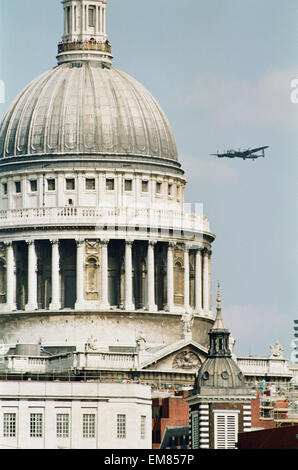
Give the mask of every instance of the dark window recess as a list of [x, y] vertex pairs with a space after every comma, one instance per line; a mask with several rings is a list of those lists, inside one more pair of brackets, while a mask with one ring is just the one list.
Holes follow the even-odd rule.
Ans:
[[142, 192], [148, 192], [148, 181], [142, 181]]
[[94, 7], [90, 7], [88, 10], [88, 26], [90, 27], [94, 27], [95, 25], [95, 9]]
[[161, 193], [162, 185], [162, 183], [158, 182], [156, 184], [156, 191], [159, 195]]
[[47, 182], [47, 187], [48, 191], [54, 191], [55, 189], [55, 179], [48, 179]]
[[3, 183], [2, 188], [4, 196], [5, 195], [7, 195], [7, 183]]
[[114, 179], [106, 179], [106, 189], [109, 190], [114, 190]]
[[66, 179], [66, 189], [69, 190], [74, 190], [75, 188], [75, 180], [72, 178], [68, 178], [70, 179]]
[[21, 193], [21, 182], [19, 181], [17, 182], [15, 182], [15, 189], [16, 193]]
[[128, 179], [126, 180], [125, 181], [125, 191], [132, 191], [132, 180]]
[[31, 192], [36, 192], [37, 190], [37, 180], [31, 180], [30, 183], [30, 188]]
[[86, 190], [95, 190], [95, 179], [93, 178], [87, 178], [85, 184]]

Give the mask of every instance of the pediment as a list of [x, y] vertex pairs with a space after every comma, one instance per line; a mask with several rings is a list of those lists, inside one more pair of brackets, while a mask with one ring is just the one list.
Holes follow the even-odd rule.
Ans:
[[151, 358], [140, 364], [141, 369], [160, 370], [167, 371], [196, 372], [200, 366], [205, 360], [209, 351], [204, 347], [192, 340], [186, 340], [177, 342], [169, 346], [166, 346], [153, 354]]

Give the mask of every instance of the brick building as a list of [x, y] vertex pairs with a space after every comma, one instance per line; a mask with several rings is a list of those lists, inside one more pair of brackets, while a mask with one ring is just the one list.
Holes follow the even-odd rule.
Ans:
[[[187, 428], [189, 423], [189, 406], [185, 399], [188, 394], [187, 390], [182, 392], [164, 397], [161, 396], [152, 398], [152, 441], [153, 449], [159, 449], [164, 438], [166, 431], [170, 429]], [[178, 438], [178, 442], [174, 445], [176, 447], [181, 445], [181, 438], [184, 446], [186, 440], [188, 443], [188, 428], [187, 430], [187, 436], [184, 438], [185, 433], [180, 436], [174, 435], [170, 437], [175, 439]]]

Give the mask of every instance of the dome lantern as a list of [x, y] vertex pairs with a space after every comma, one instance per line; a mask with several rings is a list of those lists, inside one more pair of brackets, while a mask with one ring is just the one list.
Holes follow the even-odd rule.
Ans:
[[62, 0], [64, 12], [64, 31], [61, 42], [59, 42], [57, 59], [59, 64], [76, 60], [91, 60], [100, 61], [107, 66], [110, 66], [112, 60], [111, 47], [106, 32], [106, 10], [107, 0]]

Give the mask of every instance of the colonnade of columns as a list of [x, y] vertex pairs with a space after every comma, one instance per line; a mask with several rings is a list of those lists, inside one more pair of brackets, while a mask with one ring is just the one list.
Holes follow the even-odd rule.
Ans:
[[[69, 36], [73, 40], [73, 36], [80, 35], [90, 35], [90, 28], [94, 28], [93, 35], [96, 36], [99, 34], [106, 35], [106, 6], [103, 4], [96, 5], [92, 2], [87, 2], [83, 3], [80, 7], [80, 12], [77, 6], [74, 2], [68, 1], [64, 7], [64, 36]], [[89, 9], [94, 9], [94, 23], [90, 25], [89, 14]]]
[[[166, 281], [166, 300], [163, 310], [170, 312], [193, 311], [198, 314], [209, 315], [211, 311], [211, 284], [210, 279], [211, 251], [205, 248], [189, 246], [185, 244], [179, 245], [183, 253], [184, 279], [183, 305], [176, 306], [175, 301], [174, 256], [175, 242], [159, 242], [167, 244], [166, 267], [165, 277]], [[27, 269], [27, 300], [24, 311], [31, 311], [38, 310], [38, 263], [35, 240], [26, 240], [28, 248]], [[51, 299], [48, 309], [53, 312], [61, 309], [61, 279], [60, 272], [61, 264], [59, 247], [60, 239], [51, 239], [51, 260], [49, 260], [51, 269]], [[153, 312], [158, 311], [157, 300], [155, 254], [155, 246], [157, 242], [153, 240], [143, 241], [147, 244], [146, 275], [146, 310]], [[89, 308], [85, 296], [86, 287], [85, 282], [85, 239], [77, 239], [76, 244], [76, 300], [74, 310], [84, 310]], [[6, 308], [8, 312], [16, 310], [17, 306], [16, 295], [16, 258], [12, 242], [6, 242]], [[98, 310], [106, 310], [110, 309], [109, 298], [109, 253], [108, 248], [110, 239], [98, 240], [101, 248], [100, 277], [100, 300], [98, 304]], [[124, 264], [124, 309], [128, 311], [135, 310], [133, 294], [133, 256], [132, 251], [134, 240], [125, 239]], [[190, 306], [190, 249], [194, 255], [194, 300]]]

